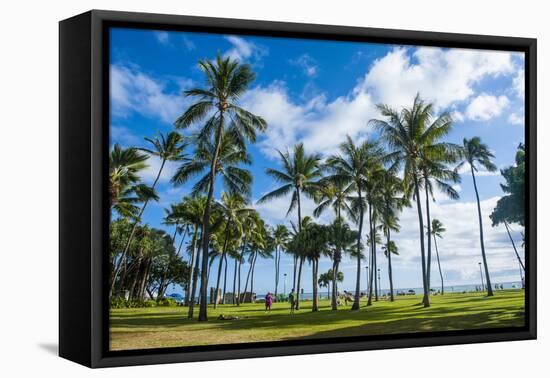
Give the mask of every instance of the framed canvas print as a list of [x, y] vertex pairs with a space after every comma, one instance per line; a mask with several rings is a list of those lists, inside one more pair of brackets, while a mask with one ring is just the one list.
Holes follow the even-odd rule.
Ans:
[[407, 31], [103, 11], [92, 11], [60, 22], [60, 356], [91, 367], [99, 367], [529, 339], [536, 338], [536, 39]]

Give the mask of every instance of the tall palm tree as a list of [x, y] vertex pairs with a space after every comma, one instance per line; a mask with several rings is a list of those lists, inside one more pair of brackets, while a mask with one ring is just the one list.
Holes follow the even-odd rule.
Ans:
[[431, 236], [433, 236], [436, 253], [437, 260], [438, 266], [441, 282], [441, 295], [445, 294], [444, 293], [444, 283], [441, 266], [440, 261], [440, 259], [438, 251], [437, 238], [442, 238], [442, 235], [446, 230], [442, 223], [437, 219], [434, 218], [432, 221], [431, 230]]
[[331, 175], [329, 179], [334, 182], [340, 181], [345, 185], [349, 185], [350, 192], [356, 193], [357, 197], [358, 217], [358, 231], [356, 249], [357, 266], [355, 295], [352, 310], [359, 310], [360, 286], [362, 249], [361, 238], [363, 227], [363, 223], [365, 202], [363, 196], [367, 184], [368, 178], [372, 171], [372, 167], [380, 164], [383, 158], [383, 149], [375, 142], [365, 141], [357, 146], [348, 134], [346, 141], [340, 145], [340, 154], [331, 156], [327, 160], [327, 166]]
[[446, 112], [433, 120], [433, 104], [425, 103], [417, 94], [411, 108], [404, 108], [399, 112], [386, 105], [381, 104], [376, 107], [385, 119], [381, 120], [374, 119], [369, 122], [381, 131], [381, 136], [393, 152], [389, 156], [404, 167], [404, 178], [407, 183], [412, 183], [412, 195], [416, 201], [419, 224], [419, 234], [422, 270], [423, 296], [423, 307], [430, 307], [424, 232], [424, 222], [420, 198], [421, 180], [420, 170], [422, 162], [426, 159], [434, 160], [439, 155], [448, 154], [455, 146], [440, 140], [451, 132], [452, 124], [452, 119]]
[[[151, 186], [151, 191], [154, 191], [164, 169], [166, 162], [171, 161], [182, 161], [186, 159], [184, 151], [187, 146], [187, 142], [183, 136], [176, 132], [171, 132], [166, 135], [162, 134], [152, 139], [148, 137], [144, 139], [151, 144], [153, 148], [138, 148], [142, 151], [145, 152], [151, 156], [155, 156], [160, 159], [161, 164], [154, 180]], [[147, 206], [149, 199], [143, 202], [142, 207], [137, 215], [126, 244], [118, 263], [113, 276], [113, 280], [111, 284], [110, 294], [112, 294], [119, 274], [124, 262], [131, 242], [134, 236], [136, 229]]]
[[403, 196], [404, 189], [402, 180], [394, 174], [392, 167], [389, 168], [382, 177], [381, 194], [381, 201], [382, 203], [380, 211], [381, 214], [380, 219], [383, 232], [386, 237], [386, 242], [383, 250], [388, 260], [388, 272], [390, 288], [390, 301], [394, 301], [393, 279], [392, 264], [391, 260], [392, 254], [398, 254], [396, 245], [391, 239], [391, 231], [397, 232], [400, 230], [398, 214], [404, 206], [409, 206], [408, 201]]
[[[298, 233], [302, 228], [302, 214], [301, 197], [302, 193], [311, 198], [314, 198], [319, 187], [318, 181], [322, 174], [320, 167], [321, 155], [317, 154], [310, 155], [306, 154], [303, 143], [299, 143], [293, 147], [292, 155], [289, 151], [284, 152], [278, 151], [282, 165], [282, 170], [270, 168], [266, 169], [266, 174], [270, 176], [278, 182], [282, 184], [282, 186], [265, 195], [257, 201], [260, 204], [278, 198], [285, 196], [292, 193], [291, 202], [287, 212], [287, 216], [295, 209], [297, 209], [298, 221]], [[299, 310], [300, 296], [300, 280], [297, 278], [296, 287], [298, 291], [296, 302], [296, 309]], [[304, 258], [302, 257], [298, 259], [299, 264], [298, 269], [298, 277], [300, 277]]]
[[318, 266], [319, 260], [322, 255], [328, 254], [327, 237], [327, 230], [325, 226], [319, 225], [312, 222], [299, 233], [301, 254], [311, 263], [312, 269], [312, 288], [313, 292], [312, 307], [312, 312], [318, 312]]
[[337, 282], [342, 282], [339, 278], [343, 273], [339, 270], [339, 266], [342, 260], [343, 255], [352, 251], [354, 247], [354, 243], [357, 238], [357, 232], [351, 230], [348, 224], [341, 217], [337, 217], [327, 228], [328, 253], [332, 260], [332, 269], [328, 270], [331, 273], [330, 278], [332, 286], [331, 306], [332, 310], [337, 310], [337, 295], [338, 291], [337, 286]]
[[265, 131], [267, 124], [264, 119], [246, 110], [239, 106], [239, 98], [244, 94], [255, 79], [255, 75], [248, 64], [242, 64], [228, 57], [223, 59], [219, 53], [214, 61], [208, 60], [200, 60], [198, 65], [205, 76], [206, 82], [204, 87], [191, 89], [184, 92], [186, 96], [196, 98], [197, 102], [190, 106], [187, 111], [176, 120], [175, 127], [185, 129], [207, 118], [206, 122], [199, 132], [198, 138], [203, 141], [211, 141], [213, 148], [210, 164], [210, 169], [207, 190], [207, 198], [203, 221], [202, 250], [203, 256], [201, 282], [201, 301], [199, 313], [199, 321], [207, 321], [207, 308], [206, 304], [207, 288], [207, 279], [209, 240], [209, 222], [211, 208], [215, 187], [216, 178], [218, 171], [216, 167], [224, 135], [229, 131], [233, 131], [244, 148], [245, 140], [255, 143], [257, 131]]
[[[246, 207], [247, 203], [245, 199], [240, 194], [231, 194], [224, 192], [221, 196], [221, 201], [217, 204], [225, 224], [223, 239], [223, 245], [222, 247], [215, 293], [219, 292], [220, 278], [222, 263], [226, 261], [226, 255], [231, 237], [236, 235], [240, 236], [242, 227], [240, 220], [254, 210]], [[214, 308], [217, 308], [217, 300], [214, 303]]]
[[460, 176], [457, 171], [447, 168], [446, 164], [454, 162], [458, 159], [459, 146], [453, 145], [447, 153], [439, 154], [435, 157], [423, 159], [421, 166], [421, 179], [425, 192], [425, 203], [427, 223], [427, 275], [426, 279], [429, 291], [431, 293], [431, 259], [432, 255], [431, 240], [431, 228], [432, 224], [430, 212], [430, 198], [435, 202], [434, 191], [434, 185], [444, 194], [451, 199], [456, 200], [459, 198], [459, 194], [450, 183], [460, 183]]
[[280, 275], [280, 262], [282, 253], [285, 251], [290, 235], [288, 228], [282, 224], [278, 224], [274, 229], [272, 233], [272, 243], [275, 250], [275, 254], [274, 258], [275, 262], [275, 289], [274, 294], [276, 299], [278, 292], [278, 287]]
[[315, 197], [315, 201], [317, 206], [314, 210], [313, 215], [316, 217], [320, 217], [329, 207], [333, 210], [336, 217], [341, 219], [342, 215], [342, 209], [351, 219], [353, 211], [349, 202], [353, 200], [353, 194], [351, 191], [352, 186], [346, 185], [342, 181], [338, 180], [323, 179], [319, 181], [319, 187]]
[[482, 258], [485, 272], [487, 288], [487, 296], [494, 296], [493, 292], [489, 272], [485, 250], [483, 228], [482, 215], [478, 190], [475, 173], [481, 167], [485, 168], [488, 172], [493, 172], [497, 170], [496, 165], [490, 160], [495, 157], [491, 152], [486, 144], [482, 143], [480, 137], [474, 137], [470, 139], [464, 138], [463, 143], [463, 147], [461, 151], [461, 156], [462, 160], [457, 168], [458, 171], [463, 165], [468, 164], [471, 172], [476, 197], [478, 213], [479, 229], [480, 242]]
[[392, 268], [391, 259], [392, 254], [396, 255], [400, 254], [398, 252], [398, 248], [394, 241], [392, 240], [388, 240], [386, 244], [382, 247], [382, 250], [384, 254], [388, 259], [388, 271], [390, 287], [390, 301], [395, 301], [393, 286]]

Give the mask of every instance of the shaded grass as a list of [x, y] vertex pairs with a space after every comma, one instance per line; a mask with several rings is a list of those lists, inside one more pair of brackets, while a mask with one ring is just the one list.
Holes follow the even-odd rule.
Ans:
[[[209, 321], [200, 323], [195, 319], [187, 319], [187, 307], [165, 307], [130, 309], [112, 309], [110, 317], [110, 334], [111, 350], [120, 350], [253, 342], [311, 338], [318, 338], [419, 332], [511, 327], [524, 326], [524, 290], [506, 290], [496, 292], [494, 297], [485, 297], [482, 293], [450, 294], [431, 297], [432, 306], [428, 308], [419, 307], [420, 296], [397, 297], [395, 302], [381, 300], [368, 307], [363, 302], [360, 311], [350, 311], [351, 306], [341, 306], [338, 311], [332, 311], [328, 300], [320, 301], [320, 312], [311, 313], [311, 302], [301, 302], [302, 309], [290, 316], [288, 303], [274, 303], [272, 313], [265, 313], [263, 304], [221, 305], [216, 309], [209, 307]], [[238, 320], [226, 321], [216, 320], [220, 314], [238, 316]]]

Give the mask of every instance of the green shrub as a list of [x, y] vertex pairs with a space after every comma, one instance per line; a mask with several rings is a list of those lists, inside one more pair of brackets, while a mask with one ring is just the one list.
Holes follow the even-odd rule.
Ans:
[[112, 297], [110, 300], [110, 308], [114, 309], [123, 308], [135, 308], [154, 307], [158, 306], [156, 300], [142, 300], [134, 299], [126, 300], [120, 297]]
[[157, 305], [165, 307], [176, 306], [177, 304], [174, 298], [165, 298], [167, 297], [157, 300]]

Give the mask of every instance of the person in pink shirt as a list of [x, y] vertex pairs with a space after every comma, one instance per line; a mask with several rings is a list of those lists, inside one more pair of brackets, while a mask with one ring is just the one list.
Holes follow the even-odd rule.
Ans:
[[269, 292], [268, 292], [265, 297], [265, 311], [270, 312], [271, 312], [273, 300], [273, 297], [271, 293]]

